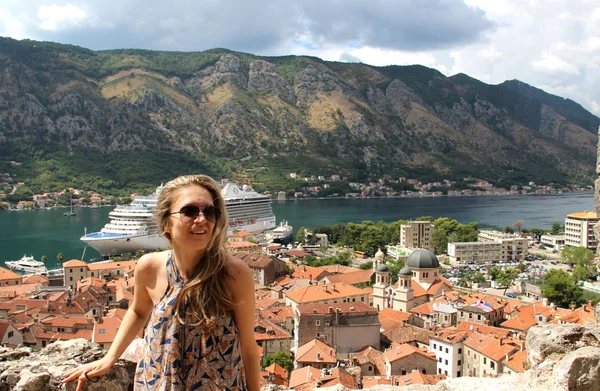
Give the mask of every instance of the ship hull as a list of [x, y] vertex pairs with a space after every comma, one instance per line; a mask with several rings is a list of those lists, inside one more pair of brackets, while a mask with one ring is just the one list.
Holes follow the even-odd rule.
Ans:
[[104, 257], [128, 253], [132, 253], [139, 250], [150, 251], [167, 248], [171, 245], [167, 239], [158, 234], [133, 236], [122, 236], [104, 235], [96, 233], [83, 236], [81, 240], [96, 250]]

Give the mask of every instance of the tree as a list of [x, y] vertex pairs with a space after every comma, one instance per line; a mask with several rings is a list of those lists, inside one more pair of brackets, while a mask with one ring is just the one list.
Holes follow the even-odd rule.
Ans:
[[359, 266], [360, 269], [363, 270], [368, 270], [372, 269], [373, 265], [373, 262], [371, 261], [364, 263]]
[[433, 216], [422, 216], [418, 218], [414, 221], [426, 221], [433, 222], [434, 220]]
[[280, 351], [272, 355], [268, 355], [264, 358], [263, 367], [267, 367], [275, 363], [287, 370], [290, 374], [294, 367], [293, 361], [289, 352], [285, 351]]
[[576, 265], [571, 274], [572, 278], [573, 278], [574, 282], [585, 281], [589, 279], [591, 277], [589, 272], [587, 268], [581, 265]]
[[522, 220], [516, 220], [513, 224], [512, 226], [519, 232], [517, 233], [521, 233], [521, 229], [524, 223], [524, 221]]
[[556, 235], [560, 234], [563, 230], [560, 223], [558, 222], [553, 222], [552, 225], [552, 227], [549, 234]]
[[41, 258], [41, 262], [45, 263], [43, 264], [46, 265], [47, 263], [47, 261], [48, 259], [46, 255], [43, 255]]
[[301, 244], [305, 244], [305, 236], [306, 228], [304, 227], [302, 227], [297, 231], [296, 236], [296, 242], [297, 242]]
[[57, 259], [59, 263], [62, 263], [64, 258], [64, 254], [61, 252], [60, 251], [57, 255]]
[[566, 263], [572, 266], [578, 264], [586, 267], [590, 265], [595, 257], [594, 252], [582, 246], [578, 247], [564, 246], [561, 251], [561, 259]]
[[518, 277], [519, 273], [520, 272], [516, 269], [507, 269], [503, 271], [502, 271], [497, 280], [497, 281], [500, 285], [505, 287], [504, 294], [505, 294], [508, 289], [514, 282]]
[[506, 225], [503, 230], [503, 233], [511, 234], [515, 232], [514, 231], [512, 227], [507, 225]]
[[553, 303], [560, 307], [567, 308], [572, 304], [579, 305], [582, 301], [582, 289], [578, 286], [570, 275], [566, 271], [559, 269], [551, 269], [544, 277], [544, 283], [541, 287], [543, 296]]
[[472, 280], [473, 283], [482, 283], [486, 281], [486, 280], [482, 273], [480, 272], [478, 272], [473, 275]]
[[488, 270], [488, 274], [493, 281], [497, 280], [500, 275], [502, 272], [502, 270], [495, 266], [494, 266]]

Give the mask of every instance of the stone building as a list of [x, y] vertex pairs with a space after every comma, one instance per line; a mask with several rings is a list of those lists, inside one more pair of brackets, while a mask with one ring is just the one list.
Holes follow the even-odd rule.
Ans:
[[316, 338], [332, 346], [337, 346], [337, 359], [346, 359], [350, 352], [358, 351], [369, 344], [379, 350], [380, 342], [380, 325], [377, 310], [361, 302], [350, 303], [303, 305], [298, 306], [295, 315], [294, 346], [301, 346]]

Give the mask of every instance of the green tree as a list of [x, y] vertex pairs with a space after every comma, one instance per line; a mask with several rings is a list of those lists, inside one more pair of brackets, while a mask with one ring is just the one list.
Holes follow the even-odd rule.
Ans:
[[290, 374], [294, 367], [293, 361], [289, 352], [285, 351], [280, 351], [271, 355], [268, 355], [264, 358], [263, 365], [265, 368], [275, 363], [287, 370]]
[[588, 267], [591, 264], [594, 258], [595, 254], [590, 250], [582, 246], [578, 247], [564, 246], [561, 252], [561, 259], [566, 263], [572, 266], [576, 264]]
[[403, 259], [399, 259], [397, 260], [388, 261], [387, 263], [389, 274], [390, 281], [393, 285], [394, 284], [398, 281], [398, 277], [399, 271], [405, 266], [405, 262]]
[[581, 265], [576, 265], [571, 274], [572, 278], [573, 278], [574, 282], [585, 281], [592, 276], [589, 273], [587, 268]]
[[359, 268], [362, 270], [371, 270], [373, 266], [373, 262], [371, 261], [361, 264]]
[[488, 274], [493, 281], [497, 280], [502, 272], [502, 270], [495, 266], [493, 266], [488, 270]]
[[302, 227], [297, 231], [296, 236], [296, 242], [300, 243], [301, 244], [305, 244], [305, 242], [306, 234], [305, 236], [306, 228], [304, 227]]
[[500, 285], [505, 287], [504, 291], [504, 295], [508, 289], [514, 282], [518, 277], [519, 273], [520, 272], [516, 269], [510, 268], [512, 269], [507, 269], [503, 271], [502, 272], [499, 276], [497, 280], [497, 281]]
[[57, 259], [59, 263], [62, 263], [64, 259], [64, 254], [61, 252], [60, 251], [57, 255]]
[[46, 255], [43, 255], [41, 258], [41, 262], [45, 263], [43, 264], [46, 265], [47, 263], [47, 261], [48, 259]]
[[506, 225], [503, 229], [503, 233], [511, 234], [515, 232], [514, 231], [512, 227], [508, 225]]
[[552, 227], [549, 233], [553, 235], [557, 235], [563, 232], [563, 230], [560, 223], [558, 222], [553, 222], [552, 225]]
[[572, 304], [578, 304], [582, 303], [582, 289], [578, 286], [570, 275], [566, 271], [559, 269], [551, 269], [544, 277], [544, 283], [541, 287], [543, 296], [556, 305], [563, 308], [567, 308]]
[[474, 274], [472, 278], [472, 282], [477, 283], [482, 283], [486, 281], [485, 277], [484, 276], [481, 272], [478, 272]]
[[414, 221], [425, 221], [434, 222], [434, 220], [433, 216], [422, 216], [418, 218]]

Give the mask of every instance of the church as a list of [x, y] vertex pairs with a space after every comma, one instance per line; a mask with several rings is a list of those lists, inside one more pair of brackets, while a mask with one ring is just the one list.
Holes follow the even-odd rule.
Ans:
[[440, 264], [437, 258], [432, 252], [422, 249], [417, 249], [408, 256], [405, 267], [399, 271], [398, 282], [394, 285], [390, 284], [389, 270], [384, 260], [384, 254], [379, 250], [375, 257], [373, 266], [375, 270], [375, 283], [373, 287], [373, 307], [379, 310], [386, 308], [407, 312], [413, 308], [433, 300], [442, 295], [444, 291], [452, 291], [452, 286], [449, 282], [439, 275]]

